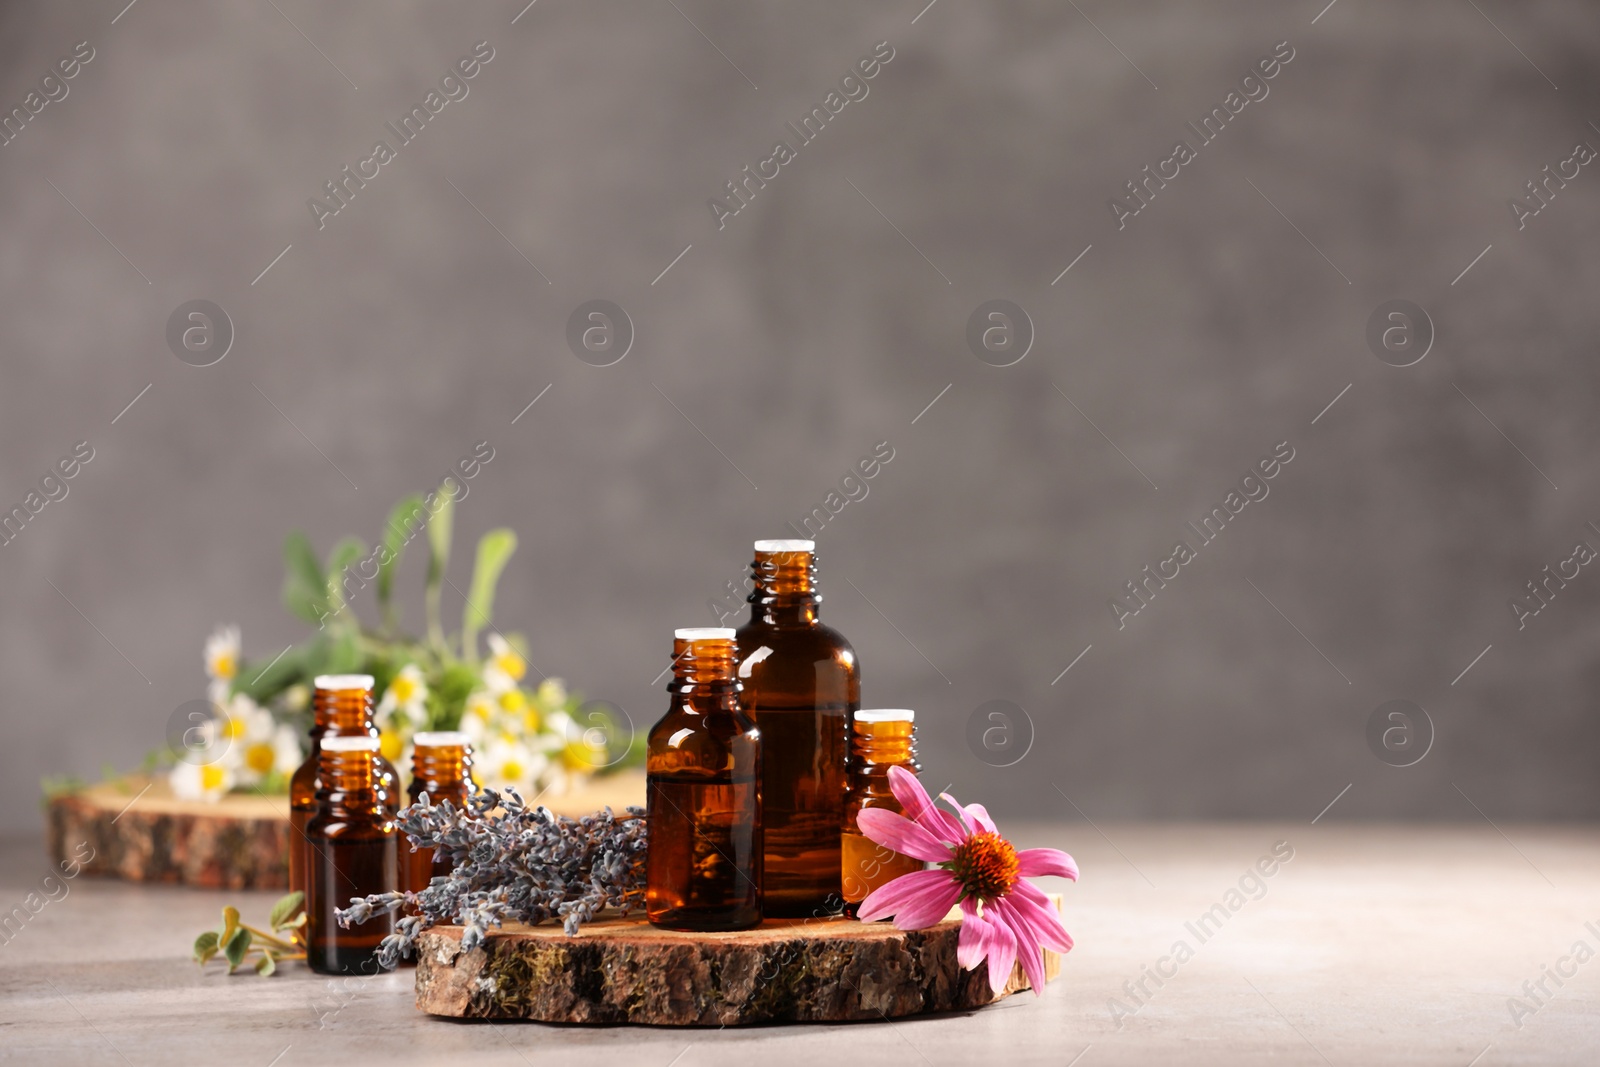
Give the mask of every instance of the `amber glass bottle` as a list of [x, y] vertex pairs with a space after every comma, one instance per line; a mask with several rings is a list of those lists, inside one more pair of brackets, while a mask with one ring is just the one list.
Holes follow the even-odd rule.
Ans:
[[854, 650], [841, 634], [819, 621], [813, 541], [807, 540], [755, 541], [751, 619], [738, 633], [739, 677], [744, 686], [744, 705], [753, 715], [764, 739], [762, 791], [765, 844], [764, 908], [769, 916], [802, 917], [839, 909], [841, 885], [841, 830], [850, 714], [859, 706], [859, 670]]
[[735, 632], [724, 627], [676, 630], [670, 708], [649, 733], [647, 756], [648, 837], [646, 913], [651, 924], [678, 930], [705, 931], [739, 930], [758, 925], [762, 919], [762, 878], [761, 734], [740, 705], [740, 684], [735, 677]]
[[393, 930], [393, 915], [382, 913], [347, 930], [340, 927], [334, 913], [355, 898], [398, 889], [397, 831], [391, 807], [379, 788], [379, 755], [377, 738], [359, 736], [323, 737], [319, 753], [317, 809], [305, 826], [309, 859], [306, 883], [306, 922], [307, 964], [315, 971], [326, 974], [374, 974], [379, 969], [375, 954], [380, 941]]
[[[477, 786], [471, 772], [472, 752], [468, 735], [458, 732], [418, 732], [413, 737], [412, 779], [407, 791], [409, 801], [414, 804], [425, 791], [434, 805], [447, 799], [456, 810], [462, 810]], [[435, 862], [433, 848], [418, 848], [414, 852], [403, 833], [399, 840], [402, 880], [401, 888], [419, 892], [427, 887], [435, 875], [449, 875], [450, 867]]]
[[[318, 675], [314, 680], [313, 706], [314, 724], [310, 731], [310, 750], [307, 758], [292, 776], [290, 786], [291, 830], [289, 842], [289, 883], [291, 891], [305, 891], [309, 857], [306, 851], [305, 827], [316, 808], [320, 744], [324, 737], [345, 736], [379, 736], [372, 719], [374, 678], [370, 675]], [[391, 811], [395, 812], [399, 796], [399, 779], [393, 766], [380, 755], [377, 760], [379, 791], [383, 793]]]
[[924, 869], [923, 861], [896, 852], [867, 838], [857, 827], [857, 816], [864, 807], [883, 807], [905, 814], [889, 788], [888, 770], [895, 765], [917, 774], [922, 769], [916, 760], [914, 714], [912, 710], [876, 709], [857, 711], [854, 715], [842, 835], [842, 887], [846, 913], [852, 914], [869, 893], [897, 877]]

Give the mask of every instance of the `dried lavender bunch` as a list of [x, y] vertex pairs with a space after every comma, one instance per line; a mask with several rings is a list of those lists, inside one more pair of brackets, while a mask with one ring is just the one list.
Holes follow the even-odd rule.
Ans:
[[462, 810], [445, 801], [432, 805], [426, 794], [399, 812], [398, 827], [416, 847], [428, 847], [455, 868], [448, 877], [437, 877], [421, 892], [399, 891], [352, 899], [351, 906], [337, 913], [345, 928], [411, 904], [419, 914], [398, 918], [395, 931], [382, 941], [378, 957], [384, 968], [396, 967], [399, 957], [411, 958], [419, 933], [441, 922], [464, 926], [463, 950], [479, 946], [490, 926], [499, 927], [507, 920], [534, 925], [559, 916], [569, 937], [607, 906], [625, 913], [644, 904], [646, 839], [644, 809], [629, 807], [620, 819], [609, 809], [578, 819], [556, 815], [543, 806], [530, 810], [514, 788], [498, 792], [489, 788], [476, 793]]

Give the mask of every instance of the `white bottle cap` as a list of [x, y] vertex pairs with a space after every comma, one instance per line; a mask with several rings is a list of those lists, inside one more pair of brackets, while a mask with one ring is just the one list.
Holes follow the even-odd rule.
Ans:
[[731, 628], [718, 628], [702, 627], [678, 629], [674, 631], [674, 637], [679, 640], [690, 642], [712, 640], [732, 640], [736, 638], [736, 631]]
[[450, 746], [469, 746], [471, 742], [469, 735], [460, 731], [422, 731], [414, 734], [412, 738], [413, 744], [433, 747]]
[[364, 689], [371, 690], [375, 683], [373, 676], [366, 674], [330, 674], [316, 676], [314, 680], [315, 688], [323, 690], [343, 690]]
[[758, 540], [753, 543], [755, 552], [769, 553], [813, 552], [815, 542], [811, 540], [793, 539], [780, 539], [776, 540]]
[[914, 711], [910, 709], [864, 709], [854, 712], [855, 721], [869, 724], [891, 722], [914, 722]]
[[364, 751], [377, 752], [379, 748], [379, 739], [365, 735], [354, 735], [350, 736], [337, 736], [324, 738], [320, 743], [321, 750], [325, 752], [360, 752]]

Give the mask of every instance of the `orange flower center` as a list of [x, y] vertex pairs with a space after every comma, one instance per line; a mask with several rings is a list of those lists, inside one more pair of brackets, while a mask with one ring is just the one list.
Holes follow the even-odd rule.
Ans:
[[985, 901], [1002, 897], [1008, 894], [1018, 877], [1019, 864], [1015, 848], [995, 832], [977, 832], [956, 847], [948, 867], [965, 888], [969, 895]]

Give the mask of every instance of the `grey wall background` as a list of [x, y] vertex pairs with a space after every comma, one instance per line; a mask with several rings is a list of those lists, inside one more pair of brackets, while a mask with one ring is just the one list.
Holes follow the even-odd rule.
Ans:
[[[0, 156], [0, 497], [9, 508], [79, 439], [96, 459], [0, 556], [6, 810], [31, 823], [38, 774], [130, 764], [160, 741], [169, 712], [203, 692], [199, 646], [216, 622], [238, 621], [251, 656], [268, 656], [305, 632], [278, 604], [282, 535], [303, 526], [323, 550], [345, 532], [374, 537], [394, 499], [429, 486], [480, 438], [497, 450], [458, 511], [458, 544], [509, 523], [523, 540], [501, 589], [499, 620], [530, 633], [536, 667], [653, 722], [672, 627], [711, 622], [706, 602], [742, 570], [752, 537], [780, 535], [882, 439], [896, 457], [819, 537], [827, 617], [857, 645], [868, 704], [917, 707], [929, 774], [1000, 811], [1088, 817], [1314, 816], [1349, 784], [1327, 818], [1594, 817], [1600, 579], [1586, 570], [1520, 633], [1506, 602], [1597, 523], [1596, 176], [1589, 166], [1519, 233], [1506, 201], [1581, 140], [1600, 146], [1595, 75], [1600, 29], [1585, 4], [1464, 3], [1005, 4], [637, 2], [435, 5], [111, 2], [8, 5], [0, 16], [0, 101], [7, 110], [82, 39], [96, 57]], [[1120, 633], [1106, 603], [1280, 440], [1297, 456], [1225, 533]], [[481, 76], [319, 233], [305, 203], [482, 39], [496, 50]], [[1222, 99], [1257, 58], [1287, 39], [1297, 55], [1226, 131], [1119, 233], [1105, 202]], [[896, 58], [720, 233], [705, 203], [885, 39]], [[630, 355], [607, 369], [580, 363], [563, 340], [572, 309], [597, 297], [625, 306], [638, 330]], [[1375, 759], [1363, 734], [1374, 707], [1398, 697], [1427, 708], [1438, 736], [1422, 763], [1398, 770]], [[980, 363], [963, 340], [969, 314], [991, 297], [1020, 303], [1038, 333], [1028, 357], [1007, 369]], [[1426, 307], [1438, 338], [1421, 364], [1387, 367], [1362, 340], [1368, 314], [1393, 297]], [[226, 308], [238, 338], [217, 366], [185, 366], [163, 340], [168, 314], [195, 297]], [[1016, 766], [991, 768], [963, 740], [969, 716], [991, 698], [1025, 707], [1036, 738]]]

